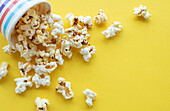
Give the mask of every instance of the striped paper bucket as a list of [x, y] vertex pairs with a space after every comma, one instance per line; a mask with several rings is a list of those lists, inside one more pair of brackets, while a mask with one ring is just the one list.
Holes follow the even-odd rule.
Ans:
[[40, 14], [47, 13], [47, 12], [51, 12], [51, 6], [49, 2], [45, 0], [0, 0], [0, 30], [1, 32], [8, 41], [9, 44], [12, 45], [13, 45], [16, 39], [16, 36], [15, 35], [11, 35], [11, 33], [14, 27], [19, 20], [24, 14], [24, 13], [32, 7], [38, 4], [40, 5]]

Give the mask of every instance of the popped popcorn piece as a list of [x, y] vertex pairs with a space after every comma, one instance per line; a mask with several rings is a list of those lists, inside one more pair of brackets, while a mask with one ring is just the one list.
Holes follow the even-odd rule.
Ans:
[[50, 54], [45, 52], [44, 50], [42, 51], [38, 50], [36, 53], [37, 58], [38, 57], [40, 56], [41, 57], [45, 57], [43, 56], [49, 57], [50, 55]]
[[36, 10], [32, 8], [28, 10], [26, 14], [30, 17], [31, 17], [36, 20], [40, 18], [39, 17]]
[[[90, 35], [89, 33], [88, 35], [87, 28], [86, 27], [81, 30], [79, 30], [79, 29], [75, 27], [70, 27], [72, 28], [69, 28], [65, 30], [65, 34], [67, 34], [70, 39], [69, 40], [72, 44], [72, 46], [76, 48], [80, 48], [84, 45], [90, 45], [87, 40], [87, 39]], [[70, 38], [73, 37], [75, 38]]]
[[123, 27], [122, 24], [121, 26], [119, 22], [114, 22], [113, 24], [104, 31], [101, 33], [107, 38], [109, 38], [114, 36], [119, 32], [120, 32]]
[[35, 103], [37, 106], [37, 110], [40, 111], [47, 111], [47, 106], [49, 105], [49, 101], [46, 99], [42, 99], [39, 97], [37, 97], [35, 101]]
[[27, 16], [21, 17], [21, 19], [25, 24], [29, 24], [31, 21], [31, 17], [29, 15], [25, 15]]
[[72, 57], [71, 46], [72, 45], [70, 41], [64, 38], [61, 42], [61, 53], [65, 56], [66, 56], [70, 59]]
[[90, 56], [96, 52], [95, 46], [89, 46], [91, 47], [86, 47], [81, 49], [80, 52], [80, 54], [82, 54], [85, 61], [88, 62], [90, 61], [88, 60], [92, 57]]
[[36, 64], [39, 65], [44, 65], [48, 63], [49, 63], [49, 57], [43, 56], [45, 57], [36, 57], [35, 60]]
[[11, 52], [14, 53], [16, 52], [15, 48], [13, 48], [9, 45], [5, 46], [1, 49], [3, 49], [5, 54], [10, 54]]
[[58, 35], [56, 34], [64, 34], [64, 29], [62, 25], [61, 25], [56, 22], [55, 22], [53, 26], [54, 29], [53, 29], [51, 33], [54, 37]]
[[69, 38], [73, 37], [77, 35], [80, 35], [78, 36], [83, 35], [84, 37], [85, 38], [89, 38], [90, 36], [90, 34], [88, 34], [87, 29], [85, 26], [82, 30], [80, 30], [76, 27], [72, 27], [70, 28], [65, 29], [65, 34], [68, 35]]
[[24, 24], [26, 25], [22, 25], [18, 28], [22, 31], [25, 31], [29, 29], [31, 29], [31, 25], [29, 24]]
[[84, 23], [83, 21], [85, 27], [90, 28], [91, 28], [93, 24], [92, 25], [91, 17], [90, 16], [86, 16], [84, 19]]
[[71, 89], [71, 83], [70, 82], [66, 82], [64, 78], [59, 77], [58, 80], [59, 85], [56, 87], [56, 91], [62, 94], [65, 99], [71, 99], [74, 95]]
[[34, 19], [31, 21], [31, 27], [34, 29], [38, 29], [40, 25], [40, 21], [38, 21]]
[[26, 36], [25, 36], [21, 34], [20, 33], [17, 37], [18, 41], [21, 42], [27, 39]]
[[52, 18], [54, 22], [56, 22], [61, 25], [65, 25], [64, 24], [62, 20], [61, 16], [54, 14], [52, 14]]
[[33, 65], [33, 67], [36, 73], [40, 75], [50, 73], [57, 68], [57, 63], [55, 62], [49, 62], [51, 63], [47, 63], [46, 65]]
[[73, 26], [75, 26], [79, 28], [80, 30], [82, 28], [80, 24], [77, 23], [79, 23], [79, 19], [76, 15], [75, 17], [74, 14], [70, 13], [68, 13], [65, 18], [65, 19], [70, 21], [70, 25]]
[[20, 52], [21, 53], [22, 53], [24, 48], [23, 49], [23, 45], [21, 45], [17, 43], [16, 45], [15, 43], [16, 50]]
[[93, 24], [92, 25], [91, 17], [89, 16], [84, 17], [82, 16], [76, 17], [78, 16], [74, 16], [74, 14], [70, 13], [68, 13], [65, 18], [65, 19], [70, 21], [70, 25], [78, 28], [79, 29], [83, 28], [81, 27], [91, 28]]
[[42, 19], [42, 23], [47, 24], [48, 24], [51, 29], [53, 22], [54, 24], [54, 21], [52, 17], [52, 14], [47, 14], [45, 15], [41, 15], [40, 18]]
[[70, 39], [71, 42], [73, 47], [77, 48], [81, 48], [82, 47], [82, 43], [84, 38], [85, 37], [76, 35], [73, 39]]
[[32, 87], [31, 76], [25, 77], [27, 76], [20, 78], [13, 79], [15, 80], [13, 81], [17, 81], [16, 82], [17, 87], [15, 88], [15, 92], [21, 94], [21, 93], [26, 91], [27, 87]]
[[138, 6], [140, 7], [135, 7], [134, 9], [134, 13], [132, 13], [136, 16], [141, 16], [145, 18], [146, 19], [147, 19], [153, 15], [149, 14], [148, 10], [147, 12], [147, 7], [142, 5]]
[[0, 70], [0, 80], [3, 79], [1, 78], [6, 76], [8, 72], [7, 67], [8, 67], [8, 63], [6, 62], [2, 62]]
[[55, 57], [56, 61], [59, 65], [63, 65], [64, 59], [63, 59], [59, 49], [58, 48], [55, 52]]
[[28, 37], [31, 38], [32, 38], [32, 37], [35, 33], [35, 29], [30, 28], [30, 29], [25, 30], [23, 33], [23, 35]]
[[99, 13], [98, 15], [94, 17], [94, 19], [97, 24], [106, 23], [107, 21], [107, 17], [104, 13], [102, 9], [101, 10], [100, 8]]
[[26, 76], [28, 72], [32, 69], [32, 67], [31, 63], [27, 63], [23, 64], [23, 62], [18, 62], [18, 67], [19, 65], [20, 72], [22, 76]]
[[90, 106], [94, 105], [93, 104], [93, 102], [91, 101], [95, 100], [95, 99], [97, 95], [96, 93], [89, 89], [85, 89], [87, 90], [83, 91], [83, 94], [87, 96], [86, 103]]
[[51, 46], [47, 46], [46, 49], [46, 50], [50, 55], [51, 58], [54, 58], [55, 55], [56, 45], [53, 46], [52, 44]]
[[[27, 42], [24, 46], [24, 48], [26, 49], [20, 52], [21, 56], [22, 58], [23, 56], [26, 60], [27, 61], [31, 61], [32, 57], [36, 54], [37, 46], [30, 42], [28, 44]], [[22, 47], [20, 47], [21, 49], [22, 50]], [[18, 51], [19, 51], [19, 50], [18, 49]]]
[[33, 81], [36, 85], [36, 88], [38, 88], [42, 85], [43, 86], [49, 86], [50, 84], [50, 76], [49, 75], [45, 75], [41, 76], [39, 74], [35, 74], [32, 79], [32, 83]]

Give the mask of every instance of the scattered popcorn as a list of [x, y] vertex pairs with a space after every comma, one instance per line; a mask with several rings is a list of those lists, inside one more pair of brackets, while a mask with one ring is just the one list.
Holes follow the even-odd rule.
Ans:
[[72, 57], [71, 46], [72, 45], [71, 42], [66, 39], [63, 39], [61, 42], [61, 53], [65, 56], [66, 56], [70, 59]]
[[8, 45], [4, 47], [3, 48], [5, 54], [10, 54], [11, 52], [14, 53], [17, 51], [9, 45]]
[[51, 63], [47, 63], [46, 65], [35, 65], [37, 66], [33, 65], [33, 67], [36, 73], [41, 75], [44, 74], [50, 73], [57, 68], [57, 63], [55, 62], [49, 62]]
[[47, 111], [47, 106], [49, 105], [49, 101], [46, 99], [42, 99], [39, 97], [37, 97], [35, 101], [35, 103], [37, 106], [37, 110], [40, 111]]
[[36, 85], [36, 88], [39, 88], [41, 86], [39, 85], [45, 86], [49, 86], [50, 84], [50, 76], [48, 75], [43, 75], [42, 78], [39, 74], [35, 74], [32, 79], [32, 83], [33, 81]]
[[71, 83], [70, 82], [66, 82], [64, 78], [59, 77], [58, 80], [59, 85], [56, 87], [57, 92], [61, 93], [65, 99], [71, 99], [74, 95], [71, 89]]
[[136, 16], [141, 16], [145, 18], [146, 19], [147, 19], [153, 15], [149, 14], [148, 10], [147, 12], [147, 7], [142, 5], [138, 6], [140, 7], [135, 7], [134, 9], [134, 13], [132, 13]]
[[98, 15], [94, 17], [94, 19], [97, 24], [106, 23], [107, 21], [107, 16], [104, 14], [102, 8], [101, 10], [100, 8], [99, 13]]
[[23, 91], [24, 93], [27, 88], [25, 87], [29, 86], [27, 87], [32, 87], [31, 76], [25, 77], [27, 76], [24, 77], [15, 79], [13, 80], [17, 82], [16, 83], [17, 87], [15, 88], [15, 92], [21, 94]]
[[91, 47], [86, 47], [81, 49], [80, 52], [80, 54], [82, 54], [85, 61], [88, 62], [90, 61], [88, 60], [92, 57], [90, 56], [96, 52], [95, 46], [89, 46]]
[[20, 72], [22, 76], [26, 76], [28, 72], [32, 69], [32, 65], [29, 63], [27, 63], [23, 64], [22, 62], [18, 62], [18, 67], [19, 65]]
[[[87, 30], [92, 27], [92, 23], [90, 15], [85, 17], [81, 16], [78, 17], [71, 13], [66, 15], [66, 19], [70, 21], [71, 28], [64, 29], [63, 24], [64, 26], [61, 16], [48, 12], [42, 15], [39, 11], [41, 6], [37, 5], [29, 9], [20, 19], [16, 24], [11, 33], [17, 37], [14, 45], [12, 46], [8, 45], [3, 48], [6, 54], [14, 53], [18, 51], [23, 58], [27, 61], [26, 63], [20, 62], [18, 63], [20, 72], [23, 77], [15, 79], [17, 87], [15, 88], [15, 92], [20, 94], [25, 91], [28, 87], [32, 87], [32, 83], [35, 83], [37, 89], [41, 86], [50, 86], [50, 78], [49, 74], [57, 68], [57, 64], [63, 65], [64, 61], [63, 56], [70, 58], [72, 57], [72, 48], [81, 48], [86, 46], [90, 46], [88, 39], [90, 35]], [[58, 91], [67, 99], [73, 98], [73, 93], [71, 90], [71, 82], [59, 81]], [[87, 54], [83, 53], [83, 55], [87, 60], [90, 59], [92, 53], [96, 51], [89, 49]], [[29, 76], [29, 72], [33, 69], [36, 75], [33, 76]], [[1, 78], [6, 75], [7, 72], [0, 72], [0, 76]], [[32, 77], [32, 82], [31, 81]]]
[[56, 61], [59, 65], [63, 65], [64, 59], [63, 59], [59, 49], [58, 48], [55, 52], [55, 57]]
[[119, 32], [120, 32], [123, 27], [122, 24], [121, 26], [119, 22], [114, 22], [113, 24], [104, 31], [101, 33], [107, 38], [109, 38], [114, 36]]
[[0, 70], [0, 80], [3, 79], [1, 78], [6, 76], [8, 72], [7, 67], [8, 67], [8, 63], [6, 62], [2, 62]]
[[96, 93], [89, 89], [85, 89], [87, 90], [83, 91], [83, 94], [87, 96], [86, 103], [90, 106], [92, 106], [93, 105], [92, 100], [96, 100], [95, 99], [97, 95]]

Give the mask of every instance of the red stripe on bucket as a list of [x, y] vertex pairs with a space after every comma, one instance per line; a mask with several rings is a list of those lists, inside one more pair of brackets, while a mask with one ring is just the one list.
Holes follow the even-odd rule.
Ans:
[[1, 31], [1, 26], [3, 21], [5, 17], [13, 6], [20, 0], [15, 0], [6, 10], [2, 16], [2, 18], [0, 20], [0, 33]]

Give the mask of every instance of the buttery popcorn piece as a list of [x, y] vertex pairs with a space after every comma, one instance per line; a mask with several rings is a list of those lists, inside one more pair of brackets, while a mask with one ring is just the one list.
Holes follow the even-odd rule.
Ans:
[[72, 45], [71, 42], [64, 38], [61, 42], [61, 53], [65, 56], [66, 56], [70, 59], [72, 57], [71, 46]]
[[22, 64], [24, 63], [22, 62], [18, 62], [18, 67], [19, 65], [20, 72], [22, 76], [26, 76], [28, 72], [32, 69], [32, 65], [29, 63]]
[[64, 29], [62, 25], [61, 25], [56, 22], [55, 22], [53, 26], [54, 29], [52, 30], [51, 35], [56, 36], [58, 35], [56, 34], [64, 34]]
[[100, 8], [99, 13], [98, 15], [94, 17], [94, 19], [97, 24], [106, 23], [107, 21], [107, 17], [104, 13], [102, 9], [101, 10]]
[[17, 82], [16, 83], [17, 87], [15, 88], [15, 92], [21, 94], [21, 93], [26, 91], [27, 87], [32, 87], [31, 76], [25, 77], [27, 76], [25, 76], [21, 78], [17, 78], [13, 80]]
[[[91, 17], [89, 16], [87, 16], [85, 17], [83, 22], [85, 27], [90, 28], [91, 28], [93, 24], [92, 25]], [[82, 22], [82, 21], [81, 20], [81, 22]]]
[[38, 88], [42, 85], [43, 86], [49, 86], [50, 84], [50, 76], [49, 75], [45, 75], [41, 76], [43, 75], [40, 76], [39, 74], [35, 74], [32, 78], [32, 83], [33, 81], [36, 85], [36, 88]]
[[123, 27], [122, 24], [121, 26], [119, 22], [114, 22], [113, 24], [104, 31], [101, 33], [107, 38], [109, 38], [114, 36], [119, 32], [120, 32]]
[[36, 73], [40, 75], [50, 73], [57, 68], [57, 63], [55, 62], [51, 62], [49, 63], [48, 63], [44, 65], [33, 65], [33, 67]]
[[147, 7], [142, 5], [138, 6], [140, 7], [135, 7], [134, 9], [134, 13], [132, 13], [136, 16], [141, 16], [145, 18], [146, 19], [147, 19], [153, 15], [149, 14], [148, 10], [147, 12]]
[[37, 97], [35, 101], [35, 103], [37, 106], [37, 110], [40, 111], [47, 111], [47, 106], [49, 105], [49, 101], [46, 99], [42, 99], [39, 97]]
[[71, 83], [70, 82], [66, 82], [64, 78], [59, 77], [58, 80], [59, 85], [56, 87], [56, 91], [62, 94], [65, 99], [71, 99], [74, 95], [71, 89]]
[[8, 72], [7, 67], [8, 67], [8, 63], [6, 62], [2, 62], [0, 70], [0, 80], [3, 79], [1, 78], [6, 76]]
[[16, 52], [15, 48], [13, 48], [9, 45], [5, 46], [3, 48], [5, 54], [10, 54], [11, 52], [14, 53]]
[[63, 59], [59, 49], [58, 48], [55, 52], [55, 57], [56, 61], [59, 65], [63, 65], [64, 59]]
[[91, 47], [86, 47], [81, 49], [80, 52], [80, 54], [82, 54], [85, 61], [88, 62], [90, 61], [88, 60], [92, 57], [90, 56], [96, 52], [95, 46], [89, 46]]
[[95, 100], [95, 99], [97, 95], [96, 93], [89, 89], [85, 89], [87, 90], [83, 91], [83, 94], [87, 96], [86, 103], [90, 106], [94, 105], [93, 104], [93, 102], [91, 101]]
[[40, 25], [40, 21], [38, 21], [34, 19], [31, 21], [31, 27], [34, 29], [38, 29]]
[[61, 16], [54, 14], [52, 14], [52, 18], [54, 22], [56, 22], [61, 25], [65, 25], [64, 24], [62, 20]]

